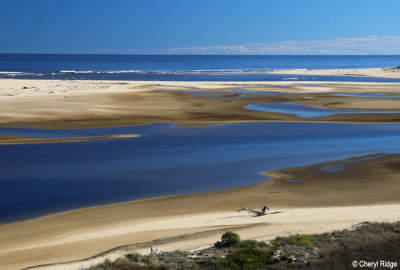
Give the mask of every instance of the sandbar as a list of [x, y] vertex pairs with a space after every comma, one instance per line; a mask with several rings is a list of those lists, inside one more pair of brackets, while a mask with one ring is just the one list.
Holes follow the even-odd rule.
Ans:
[[71, 142], [75, 142], [91, 140], [97, 140], [121, 138], [135, 138], [140, 136], [136, 134], [118, 134], [120, 135], [99, 136], [85, 137], [63, 138], [34, 138], [30, 137], [16, 136], [0, 135], [0, 144], [16, 144], [47, 143]]
[[[275, 102], [296, 103], [323, 109], [382, 110], [395, 111], [400, 109], [399, 98], [389, 97], [374, 98], [360, 97], [333, 96], [334, 93], [384, 93], [390, 95], [400, 95], [400, 83], [317, 82], [281, 82], [162, 82], [114, 81], [78, 81], [24, 80], [2, 79], [0, 83], [0, 126], [22, 124], [27, 127], [54, 128], [54, 123], [59, 123], [56, 128], [80, 128], [146, 124], [151, 123], [174, 123], [195, 126], [201, 125], [255, 121], [301, 121], [367, 123], [399, 122], [400, 114], [358, 114], [334, 115], [312, 119], [306, 119], [292, 115], [280, 113], [267, 113], [243, 109], [247, 104]], [[237, 89], [248, 91], [266, 92], [266, 94], [247, 94]]]

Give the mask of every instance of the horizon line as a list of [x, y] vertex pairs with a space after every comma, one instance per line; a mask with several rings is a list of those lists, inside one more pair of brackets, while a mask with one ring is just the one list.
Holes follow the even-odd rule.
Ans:
[[42, 52], [38, 53], [34, 52], [0, 52], [0, 55], [58, 55], [105, 55], [136, 56], [357, 56], [361, 57], [366, 56], [400, 56], [400, 54], [139, 54], [131, 53], [133, 54], [127, 53], [58, 53]]

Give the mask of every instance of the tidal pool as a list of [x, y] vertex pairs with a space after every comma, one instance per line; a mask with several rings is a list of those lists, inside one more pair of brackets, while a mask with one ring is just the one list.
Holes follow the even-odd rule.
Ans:
[[369, 97], [373, 98], [378, 97], [400, 97], [400, 95], [391, 95], [383, 93], [379, 93], [379, 92], [377, 93], [340, 93], [330, 94], [333, 96], [353, 97]]
[[368, 110], [361, 110], [339, 109], [329, 109], [317, 108], [295, 103], [284, 103], [279, 102], [275, 103], [267, 103], [251, 104], [244, 106], [245, 109], [276, 113], [293, 114], [299, 117], [305, 118], [309, 118], [322, 117], [329, 116], [334, 114], [365, 113], [400, 113], [400, 111], [390, 111]]

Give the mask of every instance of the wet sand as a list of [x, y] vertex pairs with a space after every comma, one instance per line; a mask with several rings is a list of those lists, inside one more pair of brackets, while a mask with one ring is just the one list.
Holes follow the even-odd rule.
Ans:
[[[56, 128], [79, 128], [130, 125], [164, 122], [191, 126], [211, 124], [256, 121], [310, 121], [366, 123], [399, 122], [400, 114], [339, 114], [311, 119], [306, 119], [289, 114], [260, 112], [244, 109], [243, 106], [256, 103], [279, 102], [297, 103], [318, 108], [335, 109], [386, 110], [391, 111], [400, 110], [399, 98], [387, 97], [380, 98], [332, 96], [331, 93], [373, 93], [400, 94], [400, 83], [367, 83], [321, 82], [297, 82], [129, 82], [107, 81], [67, 81], [11, 80], [0, 80], [0, 125], [5, 126], [9, 124], [24, 123], [23, 127], [55, 128], [54, 123], [58, 123]], [[262, 92], [276, 92], [276, 94], [254, 94], [238, 93], [237, 89]]]
[[[400, 155], [376, 155], [329, 162], [302, 167], [265, 172], [271, 179], [262, 183], [245, 187], [199, 194], [170, 196], [70, 211], [25, 221], [0, 226], [0, 269], [13, 269], [36, 265], [79, 260], [107, 252], [103, 255], [84, 262], [90, 264], [108, 258], [114, 258], [128, 252], [136, 251], [147, 253], [151, 246], [165, 250], [203, 248], [209, 246], [219, 238], [222, 232], [229, 229], [240, 233], [243, 238], [258, 239], [271, 239], [278, 235], [321, 232], [345, 228], [362, 221], [394, 221], [400, 219]], [[236, 212], [242, 205], [257, 209], [266, 204], [272, 209], [269, 216], [255, 218], [245, 213]], [[74, 263], [38, 269], [79, 269], [84, 261]], [[300, 180], [296, 182], [286, 182], [291, 179]], [[124, 246], [111, 251], [107, 251], [119, 246]]]

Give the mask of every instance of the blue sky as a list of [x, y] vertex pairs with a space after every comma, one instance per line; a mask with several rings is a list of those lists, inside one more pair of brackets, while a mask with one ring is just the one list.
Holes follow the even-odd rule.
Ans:
[[250, 0], [68, 0], [1, 0], [0, 17], [0, 53], [91, 53], [146, 54], [400, 54], [400, 1], [396, 0]]

